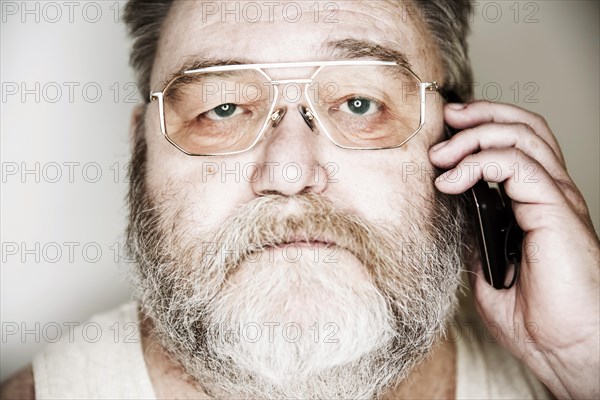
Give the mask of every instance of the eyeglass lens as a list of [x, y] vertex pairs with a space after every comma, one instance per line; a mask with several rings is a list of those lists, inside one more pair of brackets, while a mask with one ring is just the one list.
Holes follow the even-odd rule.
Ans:
[[276, 102], [308, 104], [309, 108], [313, 109], [321, 130], [338, 146], [350, 148], [381, 148], [399, 146], [420, 127], [420, 100], [419, 83], [415, 76], [399, 66], [361, 65], [357, 66], [323, 66], [310, 82], [304, 81], [300, 83], [288, 81], [276, 85], [259, 71], [254, 69], [181, 75], [170, 83], [164, 92], [164, 114], [166, 133], [170, 140], [190, 154], [221, 154], [244, 151], [253, 145], [264, 130], [273, 128], [269, 122]]

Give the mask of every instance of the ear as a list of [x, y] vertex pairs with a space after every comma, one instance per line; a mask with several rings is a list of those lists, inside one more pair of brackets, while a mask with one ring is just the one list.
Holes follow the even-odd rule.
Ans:
[[140, 123], [144, 123], [144, 117], [146, 109], [146, 104], [140, 104], [135, 106], [132, 112], [130, 120], [129, 129], [129, 134], [130, 148], [133, 149], [135, 144], [137, 140], [138, 130], [138, 126]]

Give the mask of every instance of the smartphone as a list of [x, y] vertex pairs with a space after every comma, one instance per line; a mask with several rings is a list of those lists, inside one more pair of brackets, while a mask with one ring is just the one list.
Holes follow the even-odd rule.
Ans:
[[[469, 207], [473, 215], [474, 229], [478, 240], [484, 277], [489, 284], [497, 289], [508, 289], [512, 287], [518, 278], [522, 253], [523, 232], [518, 225], [513, 212], [510, 199], [507, 195], [502, 184], [491, 183], [481, 180], [470, 189], [469, 200]], [[446, 130], [449, 137], [453, 136], [457, 131], [446, 125]]]

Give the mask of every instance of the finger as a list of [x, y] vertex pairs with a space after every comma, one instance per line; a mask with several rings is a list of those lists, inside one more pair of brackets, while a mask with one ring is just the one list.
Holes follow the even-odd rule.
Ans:
[[[430, 158], [433, 165], [445, 169], [453, 168], [467, 155], [480, 150], [508, 148], [517, 148], [530, 157], [538, 161], [556, 182], [561, 191], [575, 211], [588, 225], [592, 225], [587, 206], [582, 194], [578, 189], [548, 144], [531, 130], [528, 125], [520, 123], [512, 124], [489, 123], [461, 131], [448, 141], [435, 145], [430, 151]], [[534, 166], [530, 166], [523, 174], [514, 176], [516, 180], [520, 177], [528, 181], [535, 172]], [[513, 165], [509, 167], [514, 169], [519, 166]]]
[[507, 195], [512, 199], [521, 203], [534, 204], [542, 204], [567, 205], [566, 200], [559, 187], [546, 170], [534, 159], [530, 157], [521, 150], [514, 148], [484, 150], [466, 157], [452, 169], [446, 172], [436, 179], [435, 184], [440, 191], [450, 194], [457, 194], [462, 193], [469, 189], [477, 182], [482, 179], [491, 182], [503, 182]]
[[441, 168], [447, 169], [454, 166], [467, 155], [481, 150], [514, 147], [519, 149], [542, 164], [554, 179], [571, 180], [567, 172], [549, 144], [534, 132], [530, 126], [524, 123], [485, 123], [481, 125], [463, 130], [441, 145], [434, 146], [430, 152], [430, 157], [433, 164]]
[[505, 315], [505, 298], [509, 295], [510, 291], [498, 290], [496, 289], [485, 280], [482, 266], [480, 260], [476, 260], [474, 267], [473, 266], [475, 274], [471, 274], [470, 282], [474, 298], [477, 300], [475, 303], [479, 313], [483, 316], [485, 320], [490, 321], [499, 320], [498, 316]]
[[516, 106], [502, 103], [494, 103], [487, 101], [480, 100], [475, 102], [463, 105], [450, 104], [445, 107], [444, 114], [446, 122], [451, 126], [457, 129], [463, 129], [470, 128], [485, 123], [493, 122], [502, 123], [524, 123], [530, 126], [534, 132], [547, 142], [553, 150], [562, 164], [565, 165], [564, 157], [557, 140], [550, 129], [546, 121], [542, 116]]
[[[435, 182], [436, 187], [442, 192], [450, 194], [457, 194], [465, 192], [482, 179], [489, 182], [503, 183], [506, 194], [513, 200], [513, 207], [518, 225], [526, 232], [538, 229], [560, 226], [565, 220], [574, 217], [580, 220], [585, 219], [578, 215], [557, 184], [543, 167], [535, 160], [516, 148], [489, 149], [465, 157], [457, 166], [438, 177]], [[518, 211], [514, 208], [519, 205]]]

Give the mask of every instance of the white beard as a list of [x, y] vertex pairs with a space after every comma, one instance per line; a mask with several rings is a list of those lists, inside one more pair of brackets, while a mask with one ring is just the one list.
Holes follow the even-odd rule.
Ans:
[[[286, 248], [271, 248], [254, 262], [243, 262], [238, 272], [232, 276], [219, 297], [210, 307], [211, 323], [218, 333], [210, 337], [208, 346], [223, 359], [228, 359], [241, 370], [251, 371], [286, 392], [298, 396], [299, 383], [340, 366], [353, 364], [353, 368], [344, 368], [334, 375], [329, 375], [327, 385], [331, 387], [347, 387], [352, 381], [352, 369], [367, 367], [361, 357], [384, 348], [390, 341], [394, 333], [386, 300], [373, 284], [360, 263], [350, 252], [333, 248], [304, 248], [297, 258], [295, 248], [289, 252], [293, 258], [286, 254]], [[371, 387], [351, 390], [356, 394], [373, 391]], [[361, 386], [366, 382], [353, 382]], [[301, 397], [312, 395], [304, 392]]]
[[[153, 320], [157, 337], [203, 391], [214, 397], [263, 399], [284, 398], [375, 399], [391, 385], [406, 378], [414, 367], [423, 360], [441, 335], [455, 305], [460, 271], [462, 267], [460, 221], [453, 210], [440, 209], [439, 219], [431, 218], [419, 223], [405, 224], [399, 229], [379, 230], [354, 216], [336, 212], [322, 197], [308, 196], [299, 200], [307, 212], [300, 217], [281, 218], [277, 206], [289, 202], [287, 198], [267, 197], [256, 200], [223, 224], [218, 232], [203, 236], [230, 249], [252, 243], [265, 245], [259, 252], [234, 251], [225, 255], [203, 251], [185, 231], [156, 233], [148, 220], [138, 221], [151, 235], [138, 237], [134, 249], [140, 262], [135, 279], [143, 310]], [[301, 232], [326, 232], [345, 243], [333, 257], [334, 248], [301, 249], [303, 253], [296, 263], [295, 251], [268, 245], [284, 241], [291, 229]], [[417, 253], [398, 253], [391, 247], [410, 242], [409, 238], [427, 249], [438, 249], [434, 257]], [[414, 215], [405, 221], [420, 221]]]

